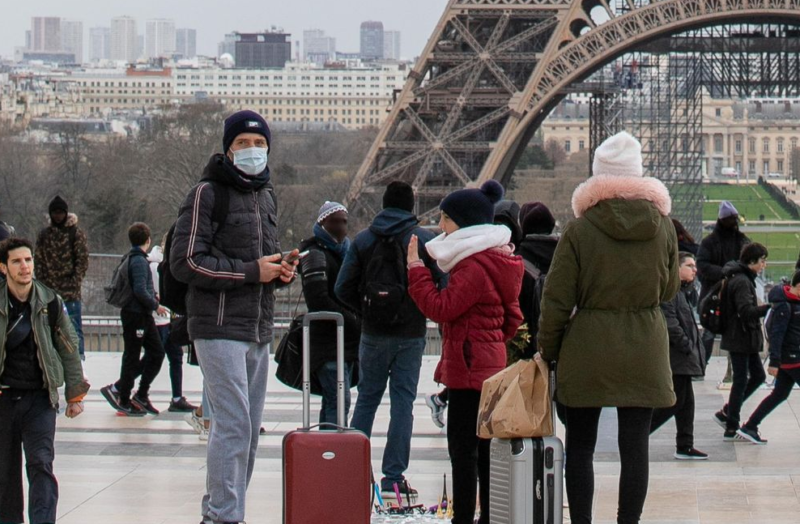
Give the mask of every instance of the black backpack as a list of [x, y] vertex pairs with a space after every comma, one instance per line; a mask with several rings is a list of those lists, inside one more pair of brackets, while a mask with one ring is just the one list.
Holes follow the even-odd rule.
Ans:
[[368, 324], [386, 326], [395, 326], [403, 324], [408, 320], [409, 304], [411, 299], [407, 292], [406, 253], [400, 241], [400, 235], [395, 236], [378, 236], [375, 242], [367, 265], [363, 275], [360, 288], [362, 317]]
[[547, 274], [542, 272], [537, 266], [527, 260], [523, 260], [525, 272], [528, 276], [534, 280], [534, 288], [531, 296], [529, 305], [530, 317], [528, 328], [528, 332], [530, 335], [531, 345], [535, 346], [536, 337], [538, 333], [538, 320], [541, 315], [541, 303], [544, 285]]
[[706, 295], [700, 302], [698, 308], [701, 325], [710, 332], [714, 334], [721, 334], [724, 330], [724, 299], [723, 294], [728, 281], [726, 277], [713, 286]]
[[108, 304], [117, 308], [122, 308], [128, 304], [133, 298], [133, 292], [131, 283], [129, 258], [130, 260], [130, 255], [126, 254], [114, 270], [111, 279], [110, 284], [104, 287], [104, 293], [105, 299]]
[[[166, 236], [163, 254], [163, 260], [158, 264], [159, 284], [159, 303], [178, 315], [186, 315], [186, 297], [188, 293], [188, 284], [177, 279], [171, 272], [170, 263], [172, 250], [171, 246], [176, 223], [173, 223]], [[214, 208], [212, 212], [212, 222], [218, 224], [217, 233], [222, 228], [229, 211], [229, 193], [227, 187], [215, 181], [205, 179], [200, 182], [206, 181], [210, 183], [214, 192]]]

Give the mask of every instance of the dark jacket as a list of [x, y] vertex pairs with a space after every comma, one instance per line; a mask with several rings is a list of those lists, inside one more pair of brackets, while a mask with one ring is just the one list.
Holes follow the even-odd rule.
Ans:
[[694, 290], [693, 283], [682, 283], [681, 288], [673, 300], [661, 303], [661, 308], [664, 314], [669, 335], [670, 357], [670, 364], [673, 375], [694, 376], [704, 376], [706, 361], [699, 333], [690, 302], [689, 296]]
[[227, 339], [248, 342], [267, 343], [272, 341], [275, 281], [265, 284], [260, 283], [259, 257], [280, 253], [277, 222], [277, 205], [273, 195], [272, 185], [268, 182], [257, 189], [247, 189], [236, 182], [241, 176], [236, 168], [222, 155], [213, 155], [203, 173], [203, 179], [211, 178], [228, 188], [229, 197], [227, 221], [220, 225], [212, 223], [214, 204], [214, 189], [209, 182], [201, 182], [191, 190], [181, 206], [172, 243], [171, 269], [177, 278], [189, 284], [187, 299], [188, 330], [192, 339]]
[[454, 389], [469, 389], [480, 391], [485, 380], [506, 367], [506, 342], [514, 336], [523, 319], [517, 302], [523, 271], [521, 259], [499, 249], [490, 249], [470, 256], [459, 262], [451, 272], [447, 288], [442, 291], [437, 290], [430, 272], [426, 267], [412, 267], [409, 271], [409, 292], [424, 314], [443, 326], [443, 344], [442, 357], [436, 369], [434, 380]]
[[743, 263], [739, 261], [734, 261], [724, 265], [723, 274], [728, 279], [723, 292], [723, 304], [724, 326], [720, 348], [733, 353], [756, 354], [763, 350], [763, 337], [761, 325], [761, 318], [765, 316], [769, 308], [769, 303], [759, 306], [757, 300], [755, 282], [756, 275]]
[[800, 298], [794, 296], [789, 293], [789, 286], [777, 285], [769, 292], [769, 299], [772, 309], [769, 325], [769, 367], [780, 367], [784, 365], [800, 365]]
[[89, 251], [87, 237], [83, 230], [78, 227], [78, 218], [74, 213], [69, 213], [63, 225], [52, 224], [48, 227], [41, 230], [36, 240], [36, 278], [62, 296], [65, 301], [81, 301], [81, 292], [82, 282], [88, 269], [89, 257]]
[[[59, 399], [58, 388], [65, 384], [65, 397], [68, 402], [80, 402], [89, 390], [89, 385], [84, 377], [81, 360], [78, 351], [78, 339], [72, 323], [66, 312], [62, 299], [58, 298], [59, 314], [54, 333], [50, 328], [48, 313], [48, 305], [58, 294], [35, 279], [29, 301], [31, 308], [33, 333], [44, 377], [44, 381], [52, 406], [58, 405]], [[6, 339], [9, 303], [7, 285], [6, 281], [0, 281], [0, 377], [3, 373], [6, 357]]]
[[679, 251], [683, 252], [687, 252], [697, 256], [700, 247], [697, 243], [691, 242], [684, 240], [678, 239], [678, 245]]
[[700, 299], [704, 298], [712, 287], [723, 278], [723, 267], [729, 262], [738, 261], [742, 248], [751, 241], [740, 231], [730, 231], [722, 228], [718, 221], [714, 231], [702, 240], [697, 254], [698, 278], [701, 284]]
[[[524, 260], [526, 267], [532, 266], [540, 272], [540, 276], [548, 274], [559, 239], [559, 235], [550, 235], [532, 234], [526, 236], [522, 241], [517, 252]], [[536, 281], [527, 269], [523, 276], [522, 288], [519, 296], [520, 306], [525, 322], [534, 332], [538, 331], [538, 315], [534, 319], [534, 306]]]
[[[334, 294], [334, 288], [343, 260], [336, 254], [322, 245], [315, 237], [302, 242], [299, 248], [301, 252], [308, 250], [310, 254], [301, 261], [299, 269], [305, 301], [309, 312], [327, 311], [340, 313], [344, 316], [345, 328], [345, 362], [354, 362], [358, 360], [361, 325], [358, 315], [351, 309], [340, 302]], [[337, 329], [333, 323], [324, 322], [312, 324], [310, 329], [311, 349], [311, 372], [316, 371], [324, 362], [336, 361]]]
[[[335, 286], [335, 293], [339, 300], [356, 311], [361, 311], [361, 299], [360, 292], [363, 274], [366, 270], [373, 247], [378, 237], [398, 236], [405, 251], [412, 234], [418, 236], [420, 257], [428, 268], [434, 273], [434, 279], [438, 286], [442, 287], [445, 276], [428, 254], [424, 247], [426, 243], [434, 237], [433, 233], [418, 226], [419, 221], [412, 213], [394, 208], [388, 208], [381, 211], [374, 219], [370, 227], [360, 232], [355, 238], [346, 256]], [[406, 338], [421, 338], [426, 336], [426, 318], [412, 301], [408, 301], [407, 306], [411, 309], [405, 317], [413, 319], [404, 325], [388, 327], [389, 326], [372, 325], [366, 321], [362, 322], [363, 333], [375, 336]]]
[[654, 178], [595, 176], [577, 188], [572, 199], [576, 219], [568, 223], [564, 229], [544, 286], [538, 341], [542, 357], [548, 361], [558, 361], [557, 376], [558, 399], [567, 407], [671, 407], [675, 402], [669, 358], [669, 341], [666, 323], [660, 307], [660, 303], [672, 300], [680, 287], [677, 241], [674, 226], [668, 217], [671, 201], [666, 187]]
[[123, 306], [123, 310], [150, 315], [154, 311], [158, 309], [158, 302], [153, 283], [152, 275], [146, 253], [140, 247], [133, 246], [128, 255], [128, 272], [129, 280], [133, 293], [131, 300]]

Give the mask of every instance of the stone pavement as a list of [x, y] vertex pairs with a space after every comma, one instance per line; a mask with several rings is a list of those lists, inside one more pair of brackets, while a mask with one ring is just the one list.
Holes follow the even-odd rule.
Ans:
[[[157, 417], [129, 418], [117, 417], [99, 393], [99, 388], [115, 379], [119, 369], [120, 353], [89, 353], [85, 370], [93, 386], [83, 415], [71, 421], [60, 415], [55, 470], [61, 486], [58, 524], [198, 524], [199, 502], [204, 490], [205, 445], [179, 415], [166, 412], [170, 388], [166, 363], [151, 392], [155, 404], [165, 412]], [[762, 434], [771, 441], [767, 446], [722, 442], [722, 431], [710, 418], [723, 402], [723, 393], [715, 388], [724, 371], [724, 359], [714, 357], [707, 381], [694, 383], [697, 398], [696, 447], [712, 455], [708, 462], [681, 463], [673, 459], [674, 425], [671, 421], [652, 438], [650, 490], [643, 522], [655, 524], [714, 523], [734, 524], [799, 522], [800, 516], [800, 428], [797, 413], [800, 409], [800, 392], [777, 410], [762, 426]], [[299, 426], [301, 418], [300, 396], [270, 377], [264, 420], [266, 430], [248, 499], [247, 524], [279, 524], [281, 520], [281, 440], [284, 433]], [[422, 394], [438, 390], [432, 379], [436, 357], [425, 357], [419, 395], [414, 410], [416, 416], [409, 481], [420, 492], [420, 501], [432, 505], [442, 488], [442, 475], [450, 472], [444, 435], [432, 423]], [[595, 523], [615, 523], [618, 474], [619, 469], [614, 411], [604, 414], [596, 464]], [[378, 475], [389, 415], [387, 396], [376, 420], [373, 442], [373, 469]], [[199, 369], [185, 365], [185, 391], [188, 399], [199, 403], [201, 380]], [[742, 410], [748, 415], [767, 391], [762, 389]]]

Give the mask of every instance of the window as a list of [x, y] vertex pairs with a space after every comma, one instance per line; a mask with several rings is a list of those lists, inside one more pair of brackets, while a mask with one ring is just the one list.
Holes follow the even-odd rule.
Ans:
[[777, 141], [777, 152], [780, 153], [784, 152], [784, 142], [783, 138], [779, 138]]
[[579, 143], [579, 151], [583, 151], [585, 148], [585, 142], [584, 140], [580, 140]]
[[797, 147], [798, 139], [795, 137], [791, 139], [791, 147], [792, 149], [796, 149]]
[[749, 140], [749, 151], [751, 154], [755, 154], [756, 152], [756, 139], [752, 138], [750, 139]]
[[739, 174], [743, 173], [742, 172], [742, 163], [741, 161], [737, 161], [735, 164], [736, 172]]
[[564, 144], [564, 148], [565, 152], [570, 153], [571, 151], [571, 142], [570, 140], [566, 140]]
[[750, 160], [752, 161], [749, 161], [749, 173], [753, 175], [755, 175], [756, 169], [755, 161], [754, 160]]
[[735, 151], [737, 154], [741, 154], [742, 152], [742, 141], [740, 140], [736, 140], [735, 143]]
[[762, 174], [766, 176], [768, 174], [769, 170], [769, 161], [767, 160], [763, 162], [763, 170]]
[[715, 114], [717, 117], [721, 117], [721, 108], [716, 108], [715, 110]]
[[769, 138], [764, 138], [763, 141], [763, 146], [762, 151], [765, 153], [769, 153], [770, 149], [769, 144]]
[[721, 135], [715, 135], [714, 140], [714, 152], [717, 153], [722, 153], [723, 151], [723, 139]]
[[777, 170], [779, 173], [783, 173], [784, 169], [784, 161], [782, 160], [778, 160], [777, 163]]

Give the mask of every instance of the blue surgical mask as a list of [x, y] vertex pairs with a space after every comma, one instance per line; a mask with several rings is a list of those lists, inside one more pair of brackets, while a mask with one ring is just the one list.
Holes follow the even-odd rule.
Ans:
[[236, 167], [243, 172], [249, 175], [258, 175], [263, 172], [266, 167], [268, 160], [268, 148], [252, 147], [245, 149], [233, 151], [233, 162]]

